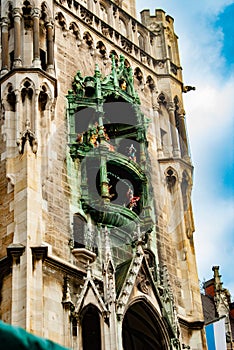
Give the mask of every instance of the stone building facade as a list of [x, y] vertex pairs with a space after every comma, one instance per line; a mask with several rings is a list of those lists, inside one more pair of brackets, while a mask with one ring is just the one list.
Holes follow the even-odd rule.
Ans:
[[[225, 349], [233, 349], [234, 343], [234, 304], [231, 300], [231, 296], [229, 291], [223, 287], [223, 283], [219, 271], [219, 266], [212, 266], [213, 274], [213, 278], [207, 281], [205, 281], [203, 285], [204, 291], [201, 295], [202, 299], [203, 312], [204, 314], [205, 327], [209, 327], [211, 325], [215, 325], [216, 323], [221, 321], [223, 325], [223, 334], [221, 333], [225, 343], [223, 347]], [[208, 348], [213, 346], [213, 344], [209, 344], [209, 340], [207, 338]]]
[[87, 0], [11, 1], [1, 0], [1, 41], [0, 200], [0, 277], [1, 285], [0, 316], [3, 321], [20, 326], [33, 333], [50, 339], [73, 349], [149, 349], [206, 349], [203, 315], [196, 266], [193, 238], [194, 229], [191, 200], [193, 166], [190, 158], [182, 94], [193, 88], [183, 84], [177, 40], [173, 25], [173, 18], [158, 9], [152, 16], [147, 9], [141, 13], [141, 23], [136, 18], [136, 1]]

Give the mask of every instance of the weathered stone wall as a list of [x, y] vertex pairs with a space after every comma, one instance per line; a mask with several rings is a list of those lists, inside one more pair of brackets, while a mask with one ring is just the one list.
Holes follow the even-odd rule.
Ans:
[[12, 205], [14, 197], [13, 185], [11, 181], [15, 180], [11, 178], [7, 178], [7, 174], [6, 163], [7, 165], [6, 156], [6, 143], [5, 136], [6, 138], [4, 127], [4, 117], [3, 112], [0, 118], [1, 119], [0, 126], [1, 126], [0, 133], [0, 154], [1, 158], [0, 167], [0, 208], [1, 206], [0, 215], [0, 259], [6, 255], [6, 250], [7, 246], [11, 244], [13, 240], [14, 224], [14, 214]]

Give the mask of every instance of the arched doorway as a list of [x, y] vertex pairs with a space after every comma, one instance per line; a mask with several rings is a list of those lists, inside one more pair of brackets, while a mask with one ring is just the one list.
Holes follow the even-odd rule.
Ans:
[[82, 315], [81, 321], [82, 331], [82, 336], [83, 350], [101, 350], [101, 338], [100, 319], [98, 310], [95, 306], [91, 305], [89, 305], [83, 310]]
[[158, 318], [148, 304], [143, 301], [140, 301], [133, 304], [127, 311], [124, 318], [123, 323], [122, 335], [123, 341], [123, 350], [165, 350], [169, 348], [166, 341], [163, 331]]

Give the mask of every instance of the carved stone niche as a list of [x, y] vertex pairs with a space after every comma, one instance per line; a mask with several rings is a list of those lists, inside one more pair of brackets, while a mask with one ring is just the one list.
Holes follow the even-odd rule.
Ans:
[[72, 250], [72, 253], [75, 257], [80, 266], [85, 268], [86, 266], [91, 264], [92, 263], [96, 260], [96, 254], [93, 252], [85, 248], [76, 248]]

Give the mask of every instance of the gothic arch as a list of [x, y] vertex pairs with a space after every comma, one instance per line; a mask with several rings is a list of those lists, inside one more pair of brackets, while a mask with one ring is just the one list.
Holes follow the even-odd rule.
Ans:
[[69, 26], [69, 30], [75, 35], [76, 39], [80, 41], [81, 40], [80, 31], [79, 27], [78, 26], [75, 22], [71, 22]]
[[125, 58], [124, 65], [127, 67], [125, 68], [130, 68], [131, 66], [130, 62], [126, 59]]
[[138, 80], [140, 84], [142, 84], [144, 80], [144, 77], [142, 72], [140, 68], [138, 67], [136, 67], [134, 71], [134, 75], [137, 80]]
[[162, 318], [154, 308], [152, 304], [145, 298], [139, 298], [133, 301], [128, 307], [124, 315], [123, 322], [122, 332], [123, 348], [125, 350], [143, 350], [147, 348], [147, 350], [165, 350], [169, 348], [169, 336], [166, 327], [163, 323]]
[[178, 132], [179, 141], [181, 154], [182, 157], [187, 156], [188, 156], [188, 144], [186, 130], [184, 119], [185, 112], [183, 108], [183, 106], [178, 96], [175, 96], [173, 101], [174, 103], [174, 115], [176, 128]]
[[169, 104], [169, 99], [168, 95], [163, 92], [160, 92], [158, 96], [158, 100], [157, 98], [159, 104], [166, 106]]
[[30, 28], [28, 27], [32, 28], [32, 15], [31, 17], [32, 11], [35, 6], [34, 2], [29, 0], [24, 0], [22, 4], [22, 16], [24, 20], [24, 25], [25, 29]]
[[35, 90], [35, 87], [34, 82], [29, 78], [27, 77], [23, 79], [20, 84], [20, 90], [21, 92], [23, 88], [26, 87], [27, 84], [31, 89], [32, 87], [34, 93]]
[[92, 48], [94, 43], [93, 37], [91, 35], [87, 30], [85, 33], [84, 31], [83, 38], [85, 42], [89, 48]]
[[1, 4], [1, 9], [2, 17], [7, 17], [7, 19], [10, 13], [10, 9], [13, 5], [13, 2], [12, 1], [8, 1], [8, 2]]
[[2, 103], [5, 112], [6, 111], [15, 111], [16, 99], [16, 97], [13, 86], [11, 83], [8, 83], [4, 90], [3, 94]]
[[35, 102], [33, 97], [35, 94], [35, 86], [33, 81], [27, 77], [21, 81], [20, 88], [20, 92], [22, 108], [21, 129], [22, 130], [24, 130], [26, 124], [28, 124], [33, 131], [35, 127], [34, 123], [35, 121], [33, 117], [34, 113], [34, 104]]
[[39, 104], [39, 110], [42, 112], [46, 110], [46, 108], [48, 101], [48, 96], [46, 87], [43, 85], [39, 94], [38, 100]]
[[167, 186], [169, 190], [169, 191], [173, 191], [172, 190], [175, 186], [178, 181], [178, 175], [176, 171], [173, 167], [169, 167], [165, 170], [164, 175], [165, 173], [165, 178]]
[[58, 23], [61, 27], [63, 31], [66, 31], [67, 29], [67, 23], [65, 17], [62, 12], [58, 12], [55, 16], [55, 21], [56, 19]]
[[[45, 94], [47, 95], [47, 99], [46, 103], [44, 99], [43, 98], [41, 102], [44, 101], [45, 105], [45, 110], [49, 110], [51, 107], [53, 103], [53, 99], [52, 92], [47, 83], [45, 81], [40, 87], [39, 100], [40, 98], [40, 94], [43, 93], [41, 94]], [[45, 95], [44, 97], [46, 97]], [[39, 102], [40, 104], [40, 101]]]
[[88, 304], [82, 311], [80, 317], [81, 329], [83, 350], [101, 350], [101, 333], [100, 314], [98, 308], [92, 304]]
[[126, 37], [127, 37], [128, 34], [127, 29], [126, 23], [124, 19], [125, 18], [120, 17], [119, 20], [120, 31], [123, 36]]
[[106, 47], [102, 41], [98, 41], [96, 47], [97, 50], [99, 50], [99, 52], [102, 57], [106, 56]]
[[114, 56], [116, 66], [118, 66], [119, 59], [119, 55], [117, 54], [115, 50], [111, 50], [109, 55], [109, 59], [110, 57], [112, 60], [112, 56]]
[[138, 31], [137, 34], [138, 38], [138, 42], [140, 49], [144, 50], [145, 52], [145, 38], [144, 34], [140, 31]]
[[175, 107], [175, 112], [179, 113], [180, 114], [184, 114], [184, 111], [182, 103], [178, 96], [176, 95], [173, 100]]
[[52, 14], [51, 10], [48, 6], [47, 2], [45, 0], [43, 3], [42, 1], [41, 8], [41, 15], [42, 21], [43, 19], [46, 23], [47, 22], [52, 18]]
[[28, 97], [31, 101], [33, 96], [33, 95], [35, 91], [35, 86], [32, 80], [28, 78], [26, 78], [21, 82], [20, 87], [20, 89], [21, 93], [22, 103], [24, 103], [26, 97]]
[[171, 134], [168, 108], [169, 104], [169, 99], [167, 95], [163, 92], [160, 92], [157, 98], [157, 103], [159, 107], [158, 111], [159, 115], [159, 122], [161, 142], [161, 146], [164, 156], [170, 156], [172, 150], [171, 143]]
[[155, 89], [156, 86], [155, 83], [154, 79], [149, 75], [146, 80], [146, 82], [151, 92]]
[[102, 20], [107, 23], [108, 21], [108, 13], [106, 5], [102, 2], [100, 2], [100, 11]]

